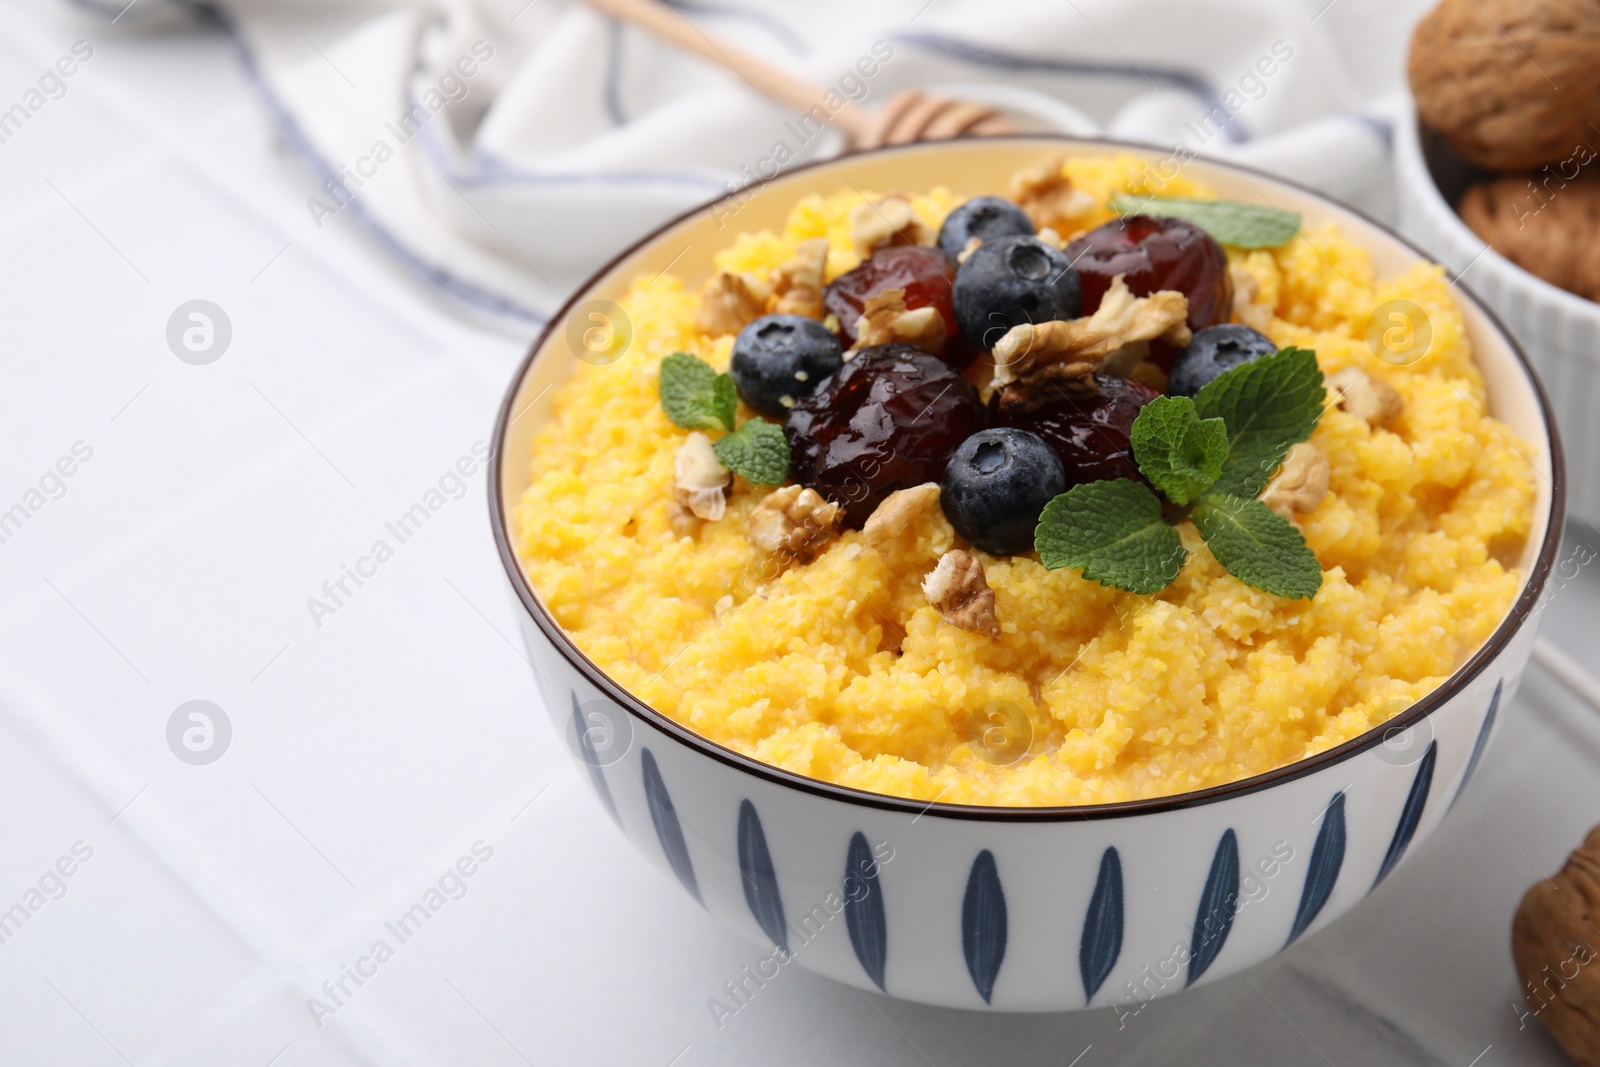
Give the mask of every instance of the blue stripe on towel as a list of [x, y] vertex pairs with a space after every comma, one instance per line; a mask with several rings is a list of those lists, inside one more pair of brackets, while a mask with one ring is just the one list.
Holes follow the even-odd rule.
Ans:
[[1036, 72], [1093, 77], [1111, 77], [1165, 84], [1188, 92], [1200, 99], [1210, 112], [1221, 112], [1220, 126], [1230, 141], [1237, 143], [1249, 140], [1248, 134], [1223, 104], [1221, 98], [1206, 78], [1192, 71], [1160, 65], [1057, 59], [1012, 52], [929, 31], [890, 34], [890, 42], [917, 47], [974, 65], [1006, 72]]

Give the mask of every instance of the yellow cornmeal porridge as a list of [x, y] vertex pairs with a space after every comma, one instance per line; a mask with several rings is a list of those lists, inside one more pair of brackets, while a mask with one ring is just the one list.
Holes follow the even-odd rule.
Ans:
[[[699, 300], [676, 276], [637, 279], [624, 303], [635, 335], [626, 357], [609, 367], [577, 365], [554, 399], [554, 416], [535, 439], [531, 483], [512, 522], [519, 552], [534, 587], [577, 645], [631, 693], [713, 741], [790, 771], [852, 787], [918, 799], [989, 805], [1075, 805], [1173, 794], [1228, 782], [1293, 762], [1357, 736], [1440, 684], [1502, 621], [1523, 579], [1513, 562], [1530, 531], [1535, 488], [1530, 449], [1484, 413], [1489, 401], [1440, 268], [1420, 265], [1399, 278], [1376, 279], [1367, 254], [1328, 225], [1271, 250], [1227, 253], [1256, 279], [1275, 343], [1314, 348], [1325, 375], [1354, 364], [1398, 389], [1405, 409], [1385, 430], [1332, 406], [1311, 438], [1331, 460], [1330, 494], [1299, 523], [1325, 574], [1312, 600], [1280, 600], [1228, 576], [1187, 522], [1179, 528], [1189, 555], [1178, 581], [1153, 597], [1117, 592], [1068, 569], [1047, 572], [1033, 555], [979, 557], [995, 592], [999, 637], [957, 629], [929, 604], [920, 582], [958, 538], [939, 511], [883, 548], [865, 548], [860, 531], [845, 531], [815, 562], [782, 571], [749, 542], [746, 518], [769, 490], [736, 478], [725, 517], [681, 538], [668, 527], [675, 452], [686, 436], [660, 409], [657, 363], [680, 349], [725, 369], [734, 337], [704, 338], [691, 325]], [[744, 235], [717, 256], [717, 266], [766, 274], [808, 237], [829, 237], [828, 279], [856, 265], [846, 218], [863, 197], [853, 190], [796, 204], [783, 234]], [[1392, 367], [1376, 359], [1364, 341], [1368, 311], [1396, 297], [1421, 305], [1432, 319], [1432, 350], [1414, 366]], [[1147, 190], [1131, 156], [1069, 161], [1065, 173], [1094, 199], [1081, 229], [1113, 217], [1102, 205], [1117, 191], [1211, 196], [1181, 179]], [[1033, 747], [1011, 767], [977, 758], [968, 739], [968, 716], [991, 700], [1015, 701], [1032, 719]], [[912, 202], [921, 220], [934, 229], [959, 199], [940, 188]]]

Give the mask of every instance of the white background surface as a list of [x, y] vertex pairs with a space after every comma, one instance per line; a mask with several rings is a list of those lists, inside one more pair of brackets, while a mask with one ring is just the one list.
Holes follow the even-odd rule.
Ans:
[[[1263, 967], [1118, 1020], [1111, 1013], [996, 1017], [906, 1005], [791, 970], [718, 1030], [705, 1004], [759, 950], [723, 931], [625, 845], [573, 769], [538, 703], [489, 536], [481, 473], [319, 628], [305, 604], [489, 432], [495, 403], [527, 339], [470, 328], [413, 290], [342, 220], [316, 230], [303, 207], [311, 181], [280, 154], [225, 45], [207, 33], [125, 41], [45, 0], [0, 8], [0, 107], [8, 106], [77, 38], [93, 39], [96, 57], [0, 151], [0, 313], [8, 329], [0, 403], [0, 511], [81, 439], [94, 455], [0, 552], [0, 910], [17, 901], [78, 840], [94, 854], [0, 951], [0, 1063], [67, 1065], [547, 1064], [936, 1064], [1275, 1063], [1504, 1065], [1562, 1062], [1533, 1020], [1519, 1030], [1508, 941], [1509, 918], [1525, 886], [1558, 865], [1600, 814], [1600, 722], [1533, 670], [1476, 782], [1436, 836], [1351, 916]], [[368, 946], [480, 839], [494, 854], [452, 901], [319, 1028], [305, 1002]], [[209, 367], [180, 363], [165, 344], [167, 316], [195, 297], [216, 301], [232, 320], [232, 347]], [[234, 739], [219, 763], [190, 767], [168, 751], [165, 724], [178, 703], [198, 697], [226, 709]], [[1553, 597], [1545, 632], [1581, 657], [1600, 639], [1600, 579], [1588, 568]]]

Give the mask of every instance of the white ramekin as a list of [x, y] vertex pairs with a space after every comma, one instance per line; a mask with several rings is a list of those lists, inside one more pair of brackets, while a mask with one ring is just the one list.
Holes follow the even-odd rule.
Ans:
[[1461, 220], [1452, 206], [1468, 182], [1478, 174], [1435, 135], [1419, 129], [1414, 107], [1408, 107], [1396, 130], [1396, 172], [1402, 232], [1455, 273], [1494, 309], [1525, 351], [1550, 393], [1566, 452], [1569, 473], [1568, 502], [1571, 518], [1600, 524], [1600, 368], [1600, 305], [1542, 280], [1494, 251]]

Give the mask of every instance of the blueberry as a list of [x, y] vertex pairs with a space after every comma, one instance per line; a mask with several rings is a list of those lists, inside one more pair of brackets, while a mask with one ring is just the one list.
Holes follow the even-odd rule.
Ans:
[[971, 199], [954, 209], [945, 220], [938, 237], [938, 248], [954, 259], [965, 250], [970, 238], [976, 237], [985, 242], [1008, 236], [1033, 236], [1036, 232], [1034, 225], [1025, 212], [1012, 202], [998, 197], [986, 196]]
[[1025, 551], [1033, 547], [1035, 529], [1044, 506], [1067, 488], [1065, 472], [1054, 450], [1037, 434], [1013, 428], [990, 428], [968, 436], [948, 462], [941, 483], [941, 503], [945, 514], [958, 533], [983, 551], [998, 555]]
[[749, 407], [764, 415], [782, 418], [799, 398], [810, 395], [822, 381], [844, 366], [840, 342], [820, 321], [806, 316], [779, 314], [757, 318], [740, 331], [733, 345], [730, 368], [738, 393]]
[[1207, 327], [1195, 332], [1189, 345], [1176, 356], [1168, 382], [1168, 394], [1192, 397], [1205, 385], [1226, 371], [1277, 351], [1279, 347], [1270, 338], [1243, 324], [1220, 324]]
[[1079, 316], [1082, 302], [1079, 278], [1066, 254], [1030, 236], [1011, 236], [984, 242], [958, 269], [952, 293], [955, 316], [965, 338], [989, 351], [1010, 328], [1023, 323], [1073, 319]]

